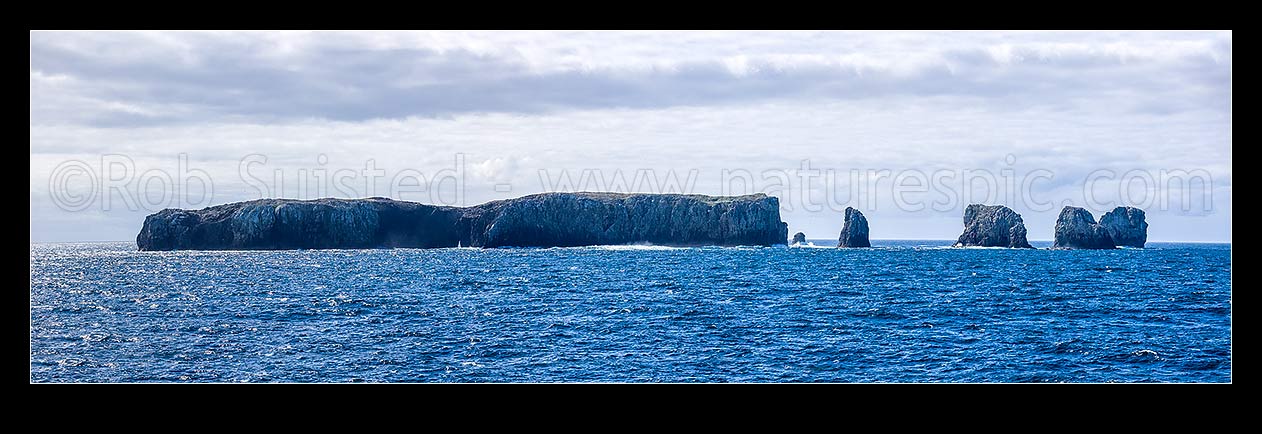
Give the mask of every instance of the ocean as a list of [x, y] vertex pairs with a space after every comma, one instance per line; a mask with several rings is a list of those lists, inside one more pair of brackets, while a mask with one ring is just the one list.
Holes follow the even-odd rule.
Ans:
[[1149, 249], [1074, 251], [949, 248], [950, 241], [874, 241], [871, 249], [784, 247], [753, 248], [622, 246], [534, 249], [434, 249], [138, 252], [134, 243], [31, 244], [31, 382], [1231, 382], [1231, 244], [1149, 243]]

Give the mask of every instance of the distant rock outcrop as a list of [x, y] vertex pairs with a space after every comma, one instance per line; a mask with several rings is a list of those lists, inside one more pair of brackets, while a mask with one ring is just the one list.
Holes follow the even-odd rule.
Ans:
[[1145, 212], [1141, 209], [1130, 207], [1116, 207], [1115, 209], [1104, 214], [1101, 218], [1099, 224], [1105, 228], [1116, 245], [1142, 248], [1146, 243], [1148, 224], [1145, 220]]
[[864, 215], [859, 211], [851, 207], [847, 207], [845, 211], [843, 227], [840, 234], [838, 247], [870, 247], [869, 232], [868, 222]]
[[793, 235], [792, 240], [790, 244], [805, 244], [806, 240], [804, 233], [798, 232]]
[[1027, 232], [1021, 216], [1006, 206], [998, 205], [990, 206], [979, 204], [970, 204], [964, 212], [964, 222], [965, 228], [954, 246], [1008, 247], [1013, 248], [1033, 248], [1026, 239]]
[[1055, 238], [1053, 248], [1066, 249], [1112, 249], [1116, 246], [1107, 229], [1101, 225], [1097, 223], [1089, 211], [1078, 207], [1067, 206], [1062, 209], [1055, 226]]
[[197, 210], [167, 209], [147, 217], [136, 241], [140, 250], [309, 249], [413, 247], [417, 248], [466, 246], [479, 247], [540, 247], [643, 243], [662, 245], [764, 245], [785, 244], [788, 226], [780, 220], [778, 199], [761, 194], [732, 197], [672, 194], [544, 193], [463, 208], [420, 204], [381, 198], [297, 200], [267, 199], [228, 204]]

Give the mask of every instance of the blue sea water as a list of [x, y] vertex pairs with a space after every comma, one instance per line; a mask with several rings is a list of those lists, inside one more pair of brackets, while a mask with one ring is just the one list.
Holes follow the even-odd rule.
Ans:
[[950, 241], [876, 241], [873, 249], [791, 248], [673, 248], [626, 246], [542, 249], [432, 249], [212, 252], [137, 252], [133, 243], [31, 245], [31, 381], [40, 382], [894, 382], [1231, 382], [1231, 245], [1150, 243], [1147, 249], [1072, 251], [944, 248]]

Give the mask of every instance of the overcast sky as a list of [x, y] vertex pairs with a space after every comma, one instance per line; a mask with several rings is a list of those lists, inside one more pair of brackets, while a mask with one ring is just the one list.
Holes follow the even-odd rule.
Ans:
[[[470, 204], [555, 189], [554, 175], [642, 178], [692, 177], [688, 193], [726, 194], [762, 191], [781, 197], [789, 227], [814, 239], [836, 239], [842, 222], [839, 210], [811, 206], [830, 197], [867, 213], [873, 238], [953, 239], [960, 233], [963, 206], [974, 201], [1008, 204], [1024, 215], [1031, 239], [1049, 239], [1061, 204], [1085, 205], [1097, 214], [1116, 205], [1141, 205], [1149, 212], [1150, 240], [1225, 241], [1231, 237], [1231, 32], [1029, 32], [734, 32], [479, 32], [360, 33], [36, 32], [30, 34], [31, 237], [33, 241], [134, 240], [145, 215], [167, 206], [203, 206], [269, 196], [295, 197], [388, 195], [423, 202], [453, 202], [440, 185], [421, 190], [390, 187], [401, 173], [461, 174], [459, 202]], [[1021, 191], [1051, 205], [1030, 205], [1010, 196], [979, 200], [966, 189], [958, 200], [920, 210], [897, 201], [889, 178], [857, 197], [847, 190], [876, 176], [850, 177], [850, 171], [889, 170], [889, 174], [975, 171], [1016, 176], [1016, 186], [1033, 173], [1042, 176]], [[369, 160], [385, 179], [345, 178], [340, 189], [300, 190], [297, 181], [345, 169], [360, 173]], [[1210, 185], [1155, 182], [1162, 171], [1205, 175]], [[838, 179], [802, 180], [804, 159], [812, 170], [835, 171]], [[736, 188], [728, 180], [731, 173], [755, 174], [755, 186]], [[916, 197], [949, 197], [948, 182]], [[655, 191], [654, 183], [633, 183], [627, 190]], [[248, 180], [239, 173], [243, 158], [253, 162]], [[1085, 185], [1095, 186], [1094, 203], [1084, 203]], [[779, 174], [794, 177], [787, 183], [762, 182]], [[211, 195], [202, 188], [198, 175], [213, 180]], [[273, 190], [260, 192], [258, 179]]]

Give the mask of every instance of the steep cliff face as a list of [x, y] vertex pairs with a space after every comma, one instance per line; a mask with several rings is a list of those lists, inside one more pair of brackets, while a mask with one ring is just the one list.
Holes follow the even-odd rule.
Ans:
[[1001, 205], [989, 206], [978, 204], [971, 204], [966, 209], [964, 215], [964, 231], [957, 240], [956, 246], [1008, 247], [1013, 248], [1032, 248], [1026, 238], [1027, 232], [1021, 216], [1009, 208]]
[[139, 250], [304, 249], [395, 247], [437, 247], [456, 246], [459, 239], [456, 223], [459, 217], [459, 208], [432, 206], [379, 198], [356, 200], [324, 199], [305, 201], [268, 199], [222, 205], [199, 210], [167, 209], [147, 217], [137, 240]]
[[351, 200], [323, 199], [308, 201], [268, 199], [229, 204], [192, 211], [170, 209], [148, 216], [136, 240], [140, 250], [221, 249], [301, 249], [401, 247], [508, 246], [572, 246], [645, 242], [664, 245], [762, 245], [785, 244], [788, 226], [780, 221], [778, 199], [761, 194], [736, 197], [594, 193], [547, 193], [464, 208], [425, 205], [379, 198]]
[[1146, 243], [1148, 224], [1145, 220], [1145, 212], [1141, 209], [1130, 207], [1116, 207], [1115, 209], [1104, 214], [1098, 223], [1105, 228], [1114, 242], [1119, 246], [1138, 247], [1142, 248]]
[[838, 247], [870, 247], [869, 232], [868, 221], [862, 213], [851, 207], [847, 207], [845, 211], [843, 227], [839, 239]]
[[1053, 248], [1070, 249], [1112, 249], [1116, 247], [1106, 228], [1097, 223], [1089, 211], [1078, 207], [1067, 206], [1062, 209], [1055, 226], [1055, 238]]
[[468, 209], [461, 223], [468, 225], [471, 236], [470, 245], [488, 247], [515, 246], [573, 246], [645, 242], [661, 245], [762, 245], [785, 244], [787, 240], [787, 226], [780, 221], [778, 199], [761, 194], [736, 197], [713, 197], [700, 195], [587, 193], [533, 195], [510, 200], [492, 202]]

